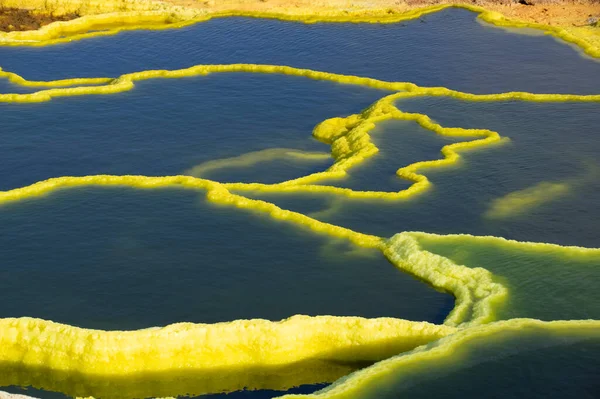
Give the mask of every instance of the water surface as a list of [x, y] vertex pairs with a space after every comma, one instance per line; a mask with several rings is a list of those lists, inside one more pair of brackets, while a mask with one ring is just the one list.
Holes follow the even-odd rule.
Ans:
[[116, 76], [120, 74], [149, 69], [177, 69], [199, 64], [255, 63], [284, 65], [396, 81], [407, 81], [426, 86], [442, 86], [475, 93], [511, 91], [593, 93], [600, 92], [600, 63], [583, 58], [575, 49], [548, 36], [517, 35], [476, 21], [476, 14], [465, 10], [453, 9], [425, 16], [420, 19], [397, 24], [341, 24], [323, 23], [307, 25], [299, 23], [247, 18], [230, 18], [216, 19], [175, 30], [122, 32], [115, 36], [101, 37], [47, 47], [17, 48], [1, 48], [0, 63], [3, 69], [18, 73], [29, 79], [47, 80], [74, 77]]

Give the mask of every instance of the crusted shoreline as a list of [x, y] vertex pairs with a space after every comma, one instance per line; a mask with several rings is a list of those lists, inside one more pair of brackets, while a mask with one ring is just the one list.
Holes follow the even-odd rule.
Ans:
[[[346, 16], [356, 15], [373, 17], [404, 13], [424, 7], [456, 3], [449, 0], [221, 0], [117, 0], [101, 2], [97, 0], [0, 0], [0, 32], [35, 30], [52, 22], [72, 20], [81, 16], [130, 11], [150, 11], [167, 10], [173, 7], [201, 12], [208, 14], [226, 12], [263, 12], [289, 15], [313, 15], [317, 16], [322, 14]], [[500, 13], [507, 18], [529, 23], [535, 23], [566, 28], [597, 27], [600, 31], [600, 0], [469, 0], [463, 3], [479, 6]]]
[[579, 47], [589, 56], [600, 59], [600, 0], [470, 0], [459, 2], [448, 0], [0, 0], [0, 45], [43, 46], [95, 36], [114, 34], [122, 30], [175, 28], [218, 17], [239, 16], [271, 18], [309, 23], [321, 22], [392, 23], [413, 19], [450, 7], [459, 7], [478, 13], [481, 20], [496, 26], [518, 28], [534, 28]]

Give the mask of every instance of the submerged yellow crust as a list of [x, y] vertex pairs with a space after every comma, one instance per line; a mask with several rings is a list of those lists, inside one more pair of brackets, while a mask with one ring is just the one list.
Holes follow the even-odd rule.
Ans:
[[271, 161], [279, 159], [289, 159], [307, 162], [314, 161], [330, 160], [330, 154], [322, 152], [311, 152], [285, 148], [268, 148], [270, 149], [256, 151], [229, 158], [208, 161], [195, 166], [184, 172], [184, 174], [199, 177], [216, 170], [232, 168], [251, 167], [257, 164]]
[[[478, 95], [437, 87], [422, 87], [406, 82], [388, 82], [375, 79], [273, 65], [234, 64], [230, 65], [198, 65], [187, 69], [143, 71], [111, 77], [72, 79], [44, 82], [27, 80], [14, 73], [0, 70], [0, 75], [21, 86], [45, 88], [28, 94], [0, 94], [0, 102], [21, 103], [49, 101], [57, 97], [120, 93], [133, 89], [138, 80], [240, 72], [275, 73], [370, 87], [395, 92], [384, 97], [359, 114], [328, 119], [314, 129], [313, 136], [331, 146], [332, 166], [321, 172], [274, 184], [244, 183], [224, 183], [186, 175], [157, 177], [100, 175], [79, 177], [58, 177], [0, 193], [0, 205], [48, 194], [54, 190], [85, 186], [124, 186], [142, 189], [174, 187], [205, 192], [208, 200], [238, 208], [252, 210], [311, 229], [316, 232], [346, 239], [359, 246], [379, 249], [397, 267], [454, 296], [457, 303], [443, 325], [384, 318], [371, 320], [352, 317], [314, 317], [298, 316], [276, 323], [263, 320], [248, 320], [210, 325], [186, 324], [129, 332], [88, 330], [30, 318], [0, 319], [0, 367], [33, 369], [43, 367], [46, 373], [73, 373], [91, 379], [107, 376], [133, 377], [182, 369], [236, 375], [216, 386], [200, 385], [198, 393], [245, 387], [239, 375], [246, 373], [258, 379], [257, 387], [284, 389], [300, 381], [316, 382], [314, 374], [262, 385], [263, 370], [252, 371], [253, 367], [292, 367], [299, 362], [340, 362], [377, 361], [449, 335], [438, 346], [422, 348], [360, 372], [315, 396], [346, 396], [360, 388], [364, 382], [425, 357], [450, 353], [453, 347], [463, 344], [470, 336], [491, 334], [497, 330], [542, 325], [532, 320], [517, 320], [481, 325], [495, 321], [495, 309], [509, 297], [510, 291], [486, 269], [466, 267], [422, 249], [418, 240], [427, 233], [403, 232], [389, 239], [362, 233], [324, 222], [300, 213], [283, 209], [270, 202], [248, 198], [236, 193], [248, 191], [279, 192], [320, 192], [351, 197], [400, 201], [423, 193], [432, 185], [423, 172], [431, 168], [448, 167], [460, 161], [460, 152], [506, 141], [495, 131], [441, 126], [423, 114], [402, 112], [395, 104], [404, 99], [422, 96], [445, 96], [467, 101], [477, 101], [600, 102], [600, 95], [540, 94], [517, 92]], [[378, 123], [391, 119], [409, 120], [436, 134], [470, 139], [441, 148], [442, 158], [418, 162], [399, 168], [395, 174], [413, 183], [408, 189], [398, 192], [358, 191], [321, 183], [345, 176], [350, 170], [379, 151], [368, 135]], [[0, 34], [0, 44], [41, 45], [147, 27], [159, 29], [179, 26], [229, 14], [203, 16], [152, 9], [118, 14], [85, 17], [72, 22], [52, 24], [36, 32]], [[305, 159], [324, 159], [323, 154], [306, 154], [286, 149], [272, 149], [231, 159], [213, 160], [187, 172], [196, 175], [234, 165], [252, 165], [265, 156], [271, 158], [295, 156]], [[444, 5], [382, 19], [332, 16], [293, 17], [267, 14], [242, 14], [247, 16], [300, 20], [305, 22], [328, 21], [395, 22], [449, 7]], [[532, 26], [579, 45], [591, 56], [600, 56], [597, 49], [557, 28]], [[522, 26], [499, 15], [471, 6], [462, 6], [481, 13], [479, 18], [500, 26]], [[538, 189], [510, 199], [510, 209], [538, 203]], [[598, 322], [545, 323], [542, 328], [598, 327]], [[23, 383], [23, 372], [4, 372], [5, 383]], [[565, 253], [583, 253], [599, 250], [554, 246]], [[504, 242], [508, 245], [518, 245], [529, 249], [544, 248], [548, 244]], [[103, 32], [82, 33], [94, 27], [126, 24]], [[57, 384], [56, 380], [42, 375], [37, 380], [42, 387]], [[468, 236], [470, 240], [503, 240], [498, 238]], [[62, 390], [69, 389], [66, 384], [52, 387]], [[323, 375], [340, 376], [332, 371]]]
[[534, 207], [551, 201], [569, 193], [571, 186], [566, 183], [542, 182], [528, 188], [510, 193], [500, 198], [495, 199], [486, 213], [485, 216], [489, 218], [505, 218], [520, 214]]

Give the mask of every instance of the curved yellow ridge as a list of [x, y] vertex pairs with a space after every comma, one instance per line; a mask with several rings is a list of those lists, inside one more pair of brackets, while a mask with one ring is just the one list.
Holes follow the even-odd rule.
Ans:
[[[310, 228], [315, 231], [350, 240], [360, 246], [380, 249], [394, 265], [428, 282], [438, 289], [451, 293], [456, 299], [456, 305], [444, 323], [451, 326], [463, 325], [463, 327], [488, 322], [494, 320], [494, 307], [506, 300], [507, 290], [500, 282], [495, 281], [491, 273], [483, 268], [470, 268], [456, 264], [448, 259], [421, 249], [417, 239], [424, 237], [440, 237], [432, 234], [407, 232], [398, 234], [387, 241], [337, 226], [318, 221], [305, 215], [280, 208], [269, 202], [251, 199], [230, 193], [223, 184], [189, 176], [154, 177], [138, 176], [100, 176], [66, 177], [51, 179], [18, 189], [0, 192], [0, 204], [46, 194], [54, 190], [87, 185], [117, 185], [141, 188], [177, 187], [207, 191], [207, 198], [213, 201], [242, 208], [255, 210], [267, 213], [273, 218], [284, 220]], [[549, 244], [516, 242], [493, 237], [475, 237], [467, 235], [450, 235], [443, 238], [466, 237], [481, 240], [490, 240], [533, 249], [557, 249], [571, 253], [599, 253], [600, 249], [592, 249], [576, 247], [565, 247]]]
[[[14, 93], [0, 94], [0, 102], [38, 102], [49, 101], [53, 98], [87, 95], [112, 94], [121, 93], [131, 90], [135, 87], [134, 82], [152, 79], [204, 76], [214, 73], [250, 73], [277, 74], [304, 77], [315, 80], [322, 80], [345, 84], [355, 85], [396, 92], [405, 91], [409, 92], [414, 96], [439, 96], [450, 97], [468, 101], [507, 101], [511, 100], [541, 102], [564, 102], [568, 101], [585, 102], [600, 102], [600, 94], [590, 95], [564, 94], [538, 94], [526, 92], [509, 92], [493, 94], [475, 94], [457, 91], [443, 87], [421, 87], [411, 82], [392, 82], [371, 78], [340, 74], [282, 65], [254, 64], [211, 64], [207, 65], [196, 65], [188, 68], [175, 70], [149, 70], [125, 74], [115, 78], [100, 77], [96, 78], [78, 78], [47, 81], [30, 81], [13, 72], [5, 71], [0, 68], [0, 76], [8, 79], [15, 84], [31, 87], [50, 87], [52, 88], [31, 93], [18, 94]], [[65, 87], [63, 86], [95, 85], [99, 86], [83, 87]]]
[[[154, 373], [173, 368], [175, 364], [194, 370], [199, 367], [210, 370], [233, 366], [241, 368], [279, 362], [278, 364], [288, 364], [314, 357], [320, 360], [378, 360], [417, 346], [454, 332], [453, 324], [458, 324], [459, 317], [468, 317], [455, 311], [446, 326], [437, 326], [427, 323], [388, 319], [369, 320], [343, 317], [293, 318], [278, 324], [262, 321], [240, 321], [210, 325], [183, 324], [159, 329], [143, 330], [135, 332], [110, 332], [86, 330], [45, 321], [22, 318], [0, 320], [0, 362], [28, 367], [44, 366], [54, 372], [76, 370], [80, 375]], [[270, 203], [246, 198], [229, 193], [221, 184], [188, 176], [157, 177], [133, 176], [89, 176], [55, 178], [22, 188], [0, 193], [0, 202], [5, 203], [44, 194], [54, 190], [85, 185], [123, 185], [143, 189], [178, 186], [184, 188], [206, 190], [210, 200], [238, 207], [266, 212], [272, 217], [303, 225], [319, 232], [348, 239], [361, 246], [379, 248], [397, 266], [426, 279], [430, 278], [434, 285], [454, 294], [458, 299], [459, 307], [468, 306], [477, 307], [478, 298], [467, 298], [461, 294], [463, 290], [456, 277], [451, 285], [414, 271], [424, 264], [396, 257], [400, 248], [397, 240], [392, 239], [389, 243], [377, 237], [366, 235], [315, 220], [301, 214], [281, 209]], [[447, 262], [440, 267], [439, 273], [454, 274], [458, 266]], [[463, 267], [465, 279], [461, 283], [468, 284], [475, 274]], [[253, 350], [265, 347], [264, 358], [256, 354]], [[262, 340], [267, 340], [281, 347], [265, 346]], [[338, 352], [334, 358], [327, 357], [326, 353]], [[9, 373], [13, 381], [24, 381]], [[210, 352], [210, 360], [200, 354]], [[207, 330], [212, 331], [208, 340]], [[286, 328], [290, 323], [294, 328]], [[151, 358], [157, 362], [147, 362]]]
[[[543, 337], [549, 333], [560, 338], [564, 342], [574, 342], [600, 338], [600, 321], [590, 320], [544, 322], [533, 319], [513, 319], [493, 323], [478, 327], [459, 330], [439, 340], [419, 347], [409, 352], [398, 355], [356, 372], [349, 376], [341, 379], [329, 387], [310, 395], [284, 395], [286, 399], [299, 398], [332, 399], [370, 397], [372, 388], [388, 376], [402, 375], [403, 371], [407, 372], [423, 370], [423, 365], [434, 367], [451, 363], [457, 352], [463, 348], [475, 345], [480, 345], [483, 340], [498, 342], [504, 338], [513, 338], [520, 333], [535, 337], [537, 333]], [[147, 396], [149, 391], [141, 386], [126, 386], [124, 393], [108, 382], [96, 379], [92, 384], [94, 390], [102, 392], [108, 396], [118, 398]], [[89, 392], [89, 385], [82, 383], [77, 386], [69, 385], [68, 381], [52, 380], [47, 383], [55, 388], [62, 389], [72, 395]], [[170, 329], [179, 334], [186, 334], [185, 324], [158, 329], [153, 333], [158, 334]], [[178, 385], [183, 389], [192, 389], [187, 392], [197, 392], [198, 386], [185, 380], [182, 387], [178, 380]], [[256, 378], [261, 379], [261, 374], [253, 374], [254, 379], [239, 378], [238, 382], [248, 382], [251, 388]], [[155, 384], [156, 392], [169, 392], [165, 385]], [[292, 328], [292, 326], [284, 327], [278, 322], [279, 326], [268, 326], [277, 329]], [[217, 379], [216, 386], [220, 386], [221, 381], [217, 373], [212, 375]], [[327, 372], [327, 370], [315, 363], [319, 370]], [[214, 392], [214, 386], [207, 385], [208, 390]], [[51, 328], [60, 329], [61, 325], [55, 325]], [[271, 381], [266, 388], [273, 386]], [[31, 318], [32, 324], [37, 321]], [[198, 373], [201, 379], [204, 374]], [[150, 379], [146, 384], [152, 384]]]
[[522, 242], [491, 236], [475, 236], [467, 234], [456, 234], [442, 235], [420, 232], [402, 232], [392, 237], [389, 241], [384, 252], [390, 261], [402, 269], [429, 283], [438, 289], [450, 293], [456, 297], [456, 303], [454, 308], [445, 320], [445, 324], [465, 328], [470, 326], [483, 324], [496, 320], [495, 309], [508, 298], [508, 289], [487, 270], [479, 267], [472, 268], [457, 264], [447, 258], [422, 249], [420, 240], [427, 239], [453, 243], [457, 246], [463, 245], [469, 241], [499, 245], [504, 248], [545, 253], [552, 252], [575, 258], [600, 255], [600, 248], [591, 248], [572, 246], [562, 246], [554, 244], [531, 242]]
[[[426, 168], [437, 168], [456, 164], [460, 158], [459, 152], [501, 142], [503, 138], [496, 132], [480, 129], [446, 128], [432, 121], [427, 115], [415, 113], [406, 113], [399, 110], [394, 104], [396, 100], [423, 95], [418, 92], [396, 93], [385, 97], [361, 113], [344, 118], [334, 118], [327, 120], [316, 127], [312, 135], [331, 146], [334, 164], [325, 171], [276, 184], [244, 183], [231, 183], [223, 184], [229, 189], [239, 191], [243, 190], [260, 191], [293, 192], [308, 191], [342, 195], [353, 198], [372, 198], [394, 200], [410, 198], [423, 192], [432, 186], [426, 175], [418, 173], [418, 170]], [[396, 119], [414, 121], [424, 128], [440, 135], [454, 137], [483, 137], [482, 139], [445, 145], [441, 150], [442, 159], [417, 162], [398, 169], [396, 173], [398, 177], [414, 182], [408, 189], [397, 192], [365, 191], [356, 191], [351, 189], [332, 186], [314, 184], [323, 180], [341, 178], [347, 175], [349, 169], [376, 154], [379, 149], [372, 143], [369, 133], [380, 122], [389, 119]]]
[[178, 323], [164, 327], [133, 331], [103, 331], [84, 329], [32, 318], [0, 319], [0, 385], [32, 385], [73, 395], [86, 395], [91, 391], [104, 397], [125, 398], [164, 395], [196, 395], [241, 389], [288, 389], [297, 385], [331, 381], [355, 370], [360, 363], [372, 363], [441, 338], [456, 331], [452, 327], [388, 318], [367, 319], [358, 317], [308, 316], [297, 315], [279, 322], [257, 319], [211, 324]]
[[88, 185], [107, 186], [125, 186], [144, 189], [150, 188], [173, 187], [200, 190], [206, 190], [208, 199], [219, 203], [266, 213], [271, 217], [304, 226], [314, 231], [349, 240], [362, 247], [379, 249], [397, 267], [426, 281], [435, 287], [452, 294], [456, 299], [456, 306], [445, 321], [445, 325], [454, 326], [464, 323], [478, 324], [492, 320], [494, 314], [493, 307], [504, 300], [506, 296], [506, 288], [493, 280], [491, 273], [484, 269], [460, 266], [447, 259], [421, 249], [411, 233], [401, 233], [389, 240], [356, 232], [342, 227], [322, 222], [300, 213], [282, 209], [266, 201], [251, 199], [231, 193], [226, 189], [224, 184], [188, 176], [153, 177], [139, 176], [119, 176], [99, 175], [82, 177], [65, 177], [50, 179], [29, 186], [0, 193], [0, 204], [43, 195], [55, 190]]
[[455, 328], [423, 322], [413, 322], [390, 318], [366, 319], [358, 317], [308, 316], [298, 315], [278, 322], [257, 319], [211, 324], [178, 323], [165, 327], [133, 331], [103, 331], [84, 329], [32, 318], [0, 319], [0, 358], [2, 362], [85, 374], [126, 377], [142, 372], [149, 373], [185, 368], [198, 371], [232, 367], [277, 366], [310, 359], [326, 361], [377, 361], [453, 333]]
[[[39, 86], [52, 88], [31, 93], [19, 94], [0, 94], [0, 102], [38, 102], [49, 101], [53, 98], [87, 95], [114, 94], [128, 91], [134, 89], [134, 82], [152, 79], [203, 76], [214, 73], [252, 73], [275, 74], [304, 77], [316, 80], [323, 80], [393, 91], [399, 91], [417, 88], [415, 84], [404, 82], [388, 82], [376, 79], [317, 71], [287, 66], [255, 64], [226, 64], [222, 65], [196, 65], [188, 68], [176, 70], [150, 70], [125, 74], [113, 79], [103, 78], [84, 78], [66, 79], [51, 81], [29, 81], [14, 73], [0, 70], [0, 77], [5, 77], [14, 83], [31, 87]], [[587, 96], [576, 96], [573, 101], [593, 101]], [[106, 83], [98, 86], [70, 87], [59, 87], [64, 86], [90, 85], [89, 84]]]
[[[102, 176], [66, 177], [51, 179], [18, 189], [0, 192], [0, 204], [44, 194], [54, 190], [86, 185], [119, 185], [144, 189], [176, 186], [184, 188], [206, 190], [210, 200], [246, 209], [256, 210], [267, 213], [274, 218], [288, 221], [308, 227], [316, 231], [334, 236], [348, 239], [358, 245], [382, 250], [389, 260], [398, 267], [428, 282], [437, 288], [452, 294], [456, 297], [456, 306], [445, 321], [446, 326], [459, 326], [463, 328], [492, 321], [494, 317], [494, 306], [506, 300], [507, 290], [501, 283], [495, 281], [491, 273], [481, 268], [470, 268], [456, 264], [448, 259], [423, 250], [419, 247], [418, 238], [423, 237], [440, 237], [432, 234], [407, 232], [398, 234], [387, 241], [337, 226], [318, 221], [302, 214], [282, 209], [271, 203], [247, 198], [232, 194], [219, 183], [189, 176], [154, 177], [138, 176]], [[493, 237], [476, 237], [465, 235], [448, 236], [448, 238], [467, 237], [480, 240], [499, 240], [508, 245], [517, 245], [521, 247], [544, 249], [549, 248], [576, 253], [599, 253], [600, 249], [591, 249], [575, 247], [564, 247], [550, 244], [517, 242]], [[0, 359], [6, 359], [6, 354], [0, 351]], [[23, 319], [13, 319], [12, 323], [20, 323]], [[333, 318], [342, 324], [343, 318]], [[37, 321], [38, 325], [51, 322]], [[49, 364], [50, 360], [44, 358], [44, 362]], [[2, 344], [6, 348], [10, 348], [9, 344]], [[95, 337], [101, 336], [97, 331]], [[415, 323], [414, 328], [421, 323]]]
[[[231, 183], [224, 185], [229, 189], [236, 190], [292, 192], [309, 191], [335, 194], [358, 198], [405, 199], [423, 192], [432, 186], [426, 176], [417, 172], [419, 169], [452, 165], [460, 160], [459, 152], [500, 142], [501, 138], [497, 132], [481, 129], [447, 128], [433, 122], [427, 115], [401, 112], [393, 103], [398, 100], [420, 96], [448, 96], [470, 101], [495, 101], [518, 100], [547, 102], [566, 101], [600, 102], [600, 95], [538, 94], [519, 92], [480, 95], [456, 91], [440, 87], [420, 87], [410, 82], [389, 82], [363, 77], [344, 75], [285, 66], [250, 64], [231, 64], [227, 65], [200, 65], [178, 70], [151, 70], [121, 75], [104, 85], [54, 88], [23, 94], [0, 94], [0, 102], [35, 102], [48, 101], [55, 97], [100, 94], [115, 94], [133, 89], [135, 81], [160, 78], [177, 78], [222, 73], [244, 72], [278, 74], [307, 77], [311, 79], [358, 85], [398, 92], [381, 99], [360, 114], [342, 118], [332, 118], [317, 126], [313, 133], [316, 138], [331, 145], [334, 163], [328, 170], [276, 184], [244, 183]], [[314, 184], [326, 179], [343, 178], [349, 169], [377, 153], [378, 149], [371, 141], [368, 133], [380, 122], [389, 119], [398, 119], [415, 121], [424, 128], [441, 135], [456, 137], [472, 137], [479, 136], [484, 138], [467, 142], [461, 142], [447, 145], [442, 148], [442, 159], [414, 163], [397, 170], [397, 175], [414, 183], [410, 188], [399, 192], [384, 192], [356, 191], [345, 188]], [[0, 71], [17, 84], [52, 86], [72, 86], [78, 84], [95, 84], [107, 78], [85, 78], [43, 82], [30, 82], [13, 73]]]
[[97, 176], [52, 178], [23, 188], [0, 192], [0, 204], [17, 201], [46, 194], [55, 190], [89, 185], [106, 186], [125, 186], [143, 189], [169, 187], [178, 187], [199, 190], [206, 190], [208, 200], [241, 208], [263, 212], [276, 219], [288, 221], [309, 228], [314, 231], [349, 240], [359, 246], [380, 249], [394, 265], [455, 296], [457, 300], [455, 308], [446, 319], [445, 324], [452, 326], [467, 322], [478, 323], [491, 320], [493, 316], [493, 305], [503, 300], [506, 295], [506, 290], [500, 283], [494, 282], [490, 273], [484, 269], [472, 269], [457, 265], [445, 258], [421, 250], [409, 233], [402, 233], [387, 241], [375, 236], [366, 235], [341, 227], [319, 221], [300, 213], [282, 209], [269, 202], [251, 199], [231, 193], [220, 183], [188, 176], [153, 177], [141, 176], [120, 176], [98, 175]]
[[323, 390], [307, 395], [285, 395], [280, 398], [289, 399], [339, 399], [365, 397], [371, 397], [370, 392], [385, 376], [397, 375], [404, 370], [410, 371], [428, 364], [434, 365], [451, 360], [459, 348], [468, 346], [475, 341], [486, 339], [494, 339], [495, 335], [505, 333], [511, 334], [523, 332], [536, 333], [571, 334], [575, 337], [591, 337], [596, 339], [600, 337], [600, 320], [552, 321], [546, 322], [533, 319], [512, 319], [512, 320], [496, 322], [477, 327], [467, 328], [440, 340], [418, 348], [408, 353], [399, 355], [380, 362], [370, 367], [356, 372], [347, 378], [342, 378]]
[[504, 301], [507, 297], [508, 291], [501, 283], [494, 281], [493, 275], [487, 270], [482, 268], [471, 268], [456, 264], [449, 259], [424, 250], [420, 246], [413, 233], [406, 232], [397, 234], [391, 238], [384, 252], [390, 261], [402, 269], [428, 282], [437, 288], [453, 294], [456, 299], [455, 306], [444, 322], [447, 325], [464, 327], [486, 323], [494, 320], [494, 307]]
[[476, 236], [469, 234], [448, 234], [444, 235], [421, 232], [406, 232], [416, 239], [427, 238], [425, 239], [462, 240], [475, 240], [479, 242], [499, 244], [506, 248], [523, 249], [527, 248], [532, 250], [541, 252], [548, 251], [559, 251], [569, 256], [592, 255], [600, 255], [600, 248], [592, 248], [576, 246], [567, 246], [549, 243], [532, 242], [524, 241], [519, 241], [493, 236]]
[[231, 193], [220, 183], [208, 180], [182, 175], [178, 176], [156, 177], [127, 175], [123, 176], [101, 175], [93, 176], [76, 177], [68, 176], [48, 179], [28, 186], [7, 191], [0, 192], [0, 204], [18, 201], [29, 198], [44, 195], [56, 190], [74, 187], [89, 186], [124, 186], [143, 189], [151, 189], [171, 187], [180, 187], [185, 189], [206, 190], [208, 200], [245, 209], [250, 209], [266, 213], [275, 219], [286, 220], [305, 226], [315, 231], [324, 233], [337, 237], [347, 239], [360, 246], [370, 248], [381, 248], [384, 240], [375, 236], [360, 233], [341, 227], [318, 221], [300, 213], [282, 209], [271, 203], [264, 201], [251, 199]]
[[[461, 8], [477, 13], [479, 19], [496, 26], [521, 28], [525, 27], [540, 30], [561, 40], [577, 45], [587, 54], [593, 57], [600, 57], [600, 49], [579, 32], [543, 24], [524, 22], [508, 18], [497, 12], [487, 10], [482, 7], [463, 3], [436, 5], [400, 12], [392, 12], [388, 9], [348, 12], [342, 10], [331, 12], [316, 12], [305, 14], [264, 12], [239, 10], [221, 11], [207, 11], [153, 2], [131, 3], [113, 1], [101, 4], [87, 5], [91, 10], [82, 10], [89, 12], [103, 12], [103, 14], [89, 15], [69, 21], [54, 22], [35, 31], [0, 33], [0, 45], [19, 46], [42, 46], [101, 36], [113, 35], [125, 30], [144, 29], [168, 29], [177, 28], [216, 18], [233, 17], [247, 17], [309, 23], [323, 22], [342, 23], [396, 23], [417, 18], [449, 8]], [[54, 6], [68, 12], [78, 11], [82, 2], [54, 1]], [[22, 6], [21, 2], [17, 1], [14, 6]], [[125, 9], [125, 12], [111, 12]], [[7, 5], [12, 4], [7, 0]]]
[[52, 87], [71, 86], [84, 85], [105, 84], [109, 84], [114, 79], [110, 78], [77, 78], [49, 81], [30, 81], [15, 73], [4, 71], [0, 66], [0, 78], [4, 78], [14, 84], [26, 87]]

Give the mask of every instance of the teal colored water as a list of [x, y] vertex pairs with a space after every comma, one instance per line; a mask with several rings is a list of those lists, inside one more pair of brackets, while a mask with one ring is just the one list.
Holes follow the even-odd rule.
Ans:
[[[364, 250], [255, 213], [206, 203], [202, 191], [86, 188], [67, 190], [0, 207], [0, 317], [34, 316], [91, 328], [134, 329], [181, 321], [214, 322], [257, 317], [277, 320], [297, 313], [395, 317], [441, 323], [453, 306], [454, 299], [397, 270], [380, 253]], [[580, 56], [574, 49], [547, 36], [519, 35], [478, 23], [469, 11], [449, 10], [397, 25], [308, 24], [238, 18], [219, 19], [177, 30], [127, 32], [114, 36], [39, 48], [0, 48], [0, 66], [30, 79], [108, 76], [155, 68], [176, 69], [198, 64], [242, 62], [285, 65], [483, 93], [516, 90], [540, 93], [600, 93], [600, 63]], [[40, 104], [0, 104], [0, 190], [13, 189], [55, 176], [101, 174], [140, 174], [156, 176], [185, 173], [204, 162], [271, 148], [329, 152], [331, 148], [311, 138], [312, 127], [327, 118], [357, 113], [384, 95], [384, 91], [291, 77], [242, 73], [136, 83], [135, 90], [117, 95], [63, 98]], [[428, 173], [435, 187], [421, 196], [404, 202], [350, 200], [319, 194], [251, 195], [353, 230], [387, 237], [402, 231], [493, 235], [520, 240], [599, 247], [597, 203], [600, 199], [597, 128], [600, 124], [598, 103], [479, 103], [426, 97], [398, 102], [400, 110], [425, 113], [443, 125], [496, 130], [511, 142], [465, 154], [461, 165]], [[526, 345], [502, 339], [488, 351], [469, 351], [455, 364], [438, 366], [434, 377], [420, 376], [416, 385], [394, 384], [382, 396], [480, 397], [482, 387], [498, 397], [533, 397], [532, 393], [578, 398], [596, 392], [590, 370], [597, 370], [598, 346], [594, 340], [563, 345], [544, 335], [534, 337], [545, 349], [528, 350]], [[566, 261], [564, 270], [551, 259], [533, 261], [487, 250], [463, 257], [452, 248], [437, 247], [435, 251], [473, 266], [489, 267], [493, 273], [519, 283], [530, 296], [524, 296], [501, 317], [598, 318], [597, 275], [592, 265]], [[453, 140], [436, 136], [411, 122], [391, 121], [379, 125], [372, 136], [381, 151], [378, 156], [351, 171], [349, 179], [328, 183], [365, 190], [401, 190], [409, 185], [395, 176], [395, 170], [414, 161], [439, 158], [439, 149]], [[276, 182], [323, 170], [332, 163], [328, 160], [280, 160], [210, 172], [206, 176], [218, 180]], [[568, 193], [511, 217], [486, 218], [492, 201], [543, 182], [569, 185]], [[551, 286], [564, 272], [573, 291], [582, 286], [578, 299], [553, 294]], [[546, 298], [560, 310], [534, 313], [520, 311], [540, 297], [535, 290], [545, 290]], [[547, 264], [554, 272], [540, 283], [518, 267], [543, 270]], [[235, 397], [268, 398], [279, 392], [234, 392]], [[30, 92], [0, 79], [0, 92]], [[318, 385], [299, 388], [304, 394], [323, 387]], [[509, 346], [515, 355], [497, 358]], [[578, 364], [565, 374], [563, 364]], [[53, 394], [31, 391], [49, 399]], [[585, 273], [569, 273], [579, 266]]]
[[532, 318], [546, 321], [600, 319], [600, 293], [597, 288], [600, 280], [600, 258], [598, 254], [578, 257], [571, 254], [564, 254], [557, 250], [536, 251], [523, 248], [507, 248], [498, 243], [472, 242], [461, 242], [457, 240], [447, 240], [443, 242], [433, 239], [423, 239], [420, 244], [426, 250], [450, 259], [456, 263], [470, 267], [484, 267], [491, 272], [506, 286], [510, 293], [509, 298], [497, 311], [496, 319]]
[[423, 361], [420, 365], [376, 381], [365, 394], [356, 395], [357, 398], [395, 398], [399, 397], [418, 398], [471, 398], [486, 397], [498, 399], [515, 398], [597, 398], [600, 386], [596, 377], [599, 365], [600, 337], [596, 334], [583, 333], [577, 330], [557, 332], [546, 331], [530, 327], [525, 331], [509, 331], [495, 333], [489, 336], [470, 339], [466, 344], [452, 351], [452, 355]]

